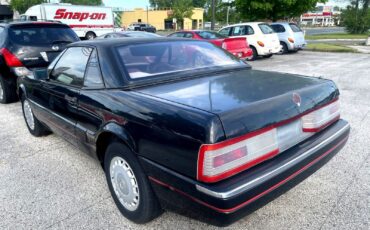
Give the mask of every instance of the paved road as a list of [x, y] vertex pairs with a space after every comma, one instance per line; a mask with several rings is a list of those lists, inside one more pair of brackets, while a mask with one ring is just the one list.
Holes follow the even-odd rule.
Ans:
[[[32, 137], [25, 128], [19, 103], [0, 106], [0, 229], [214, 229], [214, 227], [168, 212], [149, 224], [143, 226], [132, 224], [120, 215], [111, 198], [106, 184], [104, 175], [99, 164], [55, 135], [39, 138]], [[257, 69], [271, 70], [325, 77], [335, 80], [341, 90], [342, 116], [352, 124], [352, 134], [345, 148], [325, 166], [313, 175], [291, 190], [257, 211], [229, 227], [231, 229], [370, 229], [370, 137], [368, 132], [370, 125], [370, 55], [362, 54], [342, 54], [301, 52], [293, 55], [275, 56], [270, 59], [261, 60], [251, 63]]]

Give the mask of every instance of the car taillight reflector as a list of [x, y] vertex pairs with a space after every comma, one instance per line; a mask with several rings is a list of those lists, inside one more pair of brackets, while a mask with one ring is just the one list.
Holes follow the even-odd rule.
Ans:
[[23, 65], [21, 61], [13, 54], [7, 49], [6, 48], [2, 48], [1, 50], [0, 48], [0, 52], [5, 60], [5, 61], [9, 68], [10, 67], [22, 67]]
[[288, 38], [288, 40], [289, 42], [294, 43], [294, 39], [292, 38]]
[[227, 45], [226, 42], [222, 42], [222, 48], [226, 50], [227, 49]]
[[198, 174], [197, 176], [198, 180], [209, 183], [216, 182], [234, 175], [261, 162], [266, 160], [278, 154], [279, 152], [277, 133], [276, 128], [268, 128], [253, 132], [241, 137], [215, 144], [206, 145], [202, 145], [199, 153], [198, 166]]
[[259, 46], [264, 47], [265, 46], [263, 42], [261, 41], [257, 41], [257, 43]]
[[321, 108], [303, 116], [301, 119], [302, 119], [302, 127], [304, 132], [317, 132], [328, 126], [340, 118], [340, 108], [339, 101], [337, 100]]

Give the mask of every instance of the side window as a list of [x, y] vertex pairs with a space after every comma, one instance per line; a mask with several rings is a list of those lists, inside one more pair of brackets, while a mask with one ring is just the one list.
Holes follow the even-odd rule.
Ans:
[[0, 27], [0, 46], [4, 41], [4, 37], [5, 37], [3, 33], [4, 33], [4, 27]]
[[50, 75], [50, 79], [54, 81], [68, 85], [77, 86], [83, 86], [83, 79], [85, 74], [86, 66], [92, 50], [91, 48], [83, 47], [71, 47], [66, 50], [55, 66]]
[[187, 38], [193, 38], [193, 34], [191, 33], [185, 33], [184, 37]]
[[87, 68], [84, 81], [84, 85], [85, 87], [94, 88], [99, 88], [104, 87], [104, 86], [100, 69], [100, 67], [97, 55], [96, 49], [94, 49], [94, 50], [91, 54], [89, 61], [87, 65]]
[[237, 36], [246, 35], [245, 31], [245, 27], [243, 26], [235, 26], [233, 29], [232, 36]]
[[230, 31], [231, 27], [227, 28], [225, 28], [219, 31], [220, 34], [224, 36], [228, 36], [227, 37], [230, 35]]
[[180, 32], [176, 33], [174, 33], [168, 36], [171, 37], [184, 37], [184, 33]]
[[245, 34], [247, 35], [251, 35], [255, 33], [252, 27], [250, 26], [245, 26]]

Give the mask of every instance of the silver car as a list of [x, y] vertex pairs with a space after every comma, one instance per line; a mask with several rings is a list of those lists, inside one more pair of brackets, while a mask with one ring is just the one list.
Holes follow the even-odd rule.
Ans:
[[290, 51], [297, 51], [301, 49], [307, 44], [304, 38], [304, 34], [302, 30], [294, 23], [282, 22], [275, 22], [277, 23], [272, 23], [271, 26], [277, 34], [279, 38], [282, 48], [281, 52], [286, 53]]

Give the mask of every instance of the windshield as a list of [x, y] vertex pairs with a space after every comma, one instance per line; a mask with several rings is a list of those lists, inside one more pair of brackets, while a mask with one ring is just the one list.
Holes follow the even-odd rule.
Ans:
[[290, 24], [289, 24], [293, 32], [302, 32], [302, 31], [296, 24], [292, 23]]
[[69, 43], [74, 42], [80, 40], [73, 30], [68, 27], [54, 26], [47, 26], [43, 25], [43, 27], [37, 26], [33, 26], [11, 27], [9, 31], [10, 40], [18, 44], [29, 46], [49, 44], [56, 42], [62, 43], [63, 42]]
[[164, 74], [187, 71], [193, 71], [218, 68], [222, 67], [245, 66], [246, 64], [223, 50], [208, 42], [192, 41], [173, 41], [169, 42], [156, 42], [144, 44], [138, 44], [118, 47], [117, 49], [119, 56], [125, 67], [131, 79], [135, 79]]
[[209, 31], [201, 31], [197, 32], [194, 32], [202, 38], [205, 39], [217, 39], [226, 38], [226, 36], [224, 36], [218, 33]]
[[127, 32], [129, 33], [125, 33], [123, 34], [129, 37], [145, 38], [151, 38], [160, 37], [162, 36], [153, 33], [143, 32]]
[[274, 33], [274, 30], [267, 24], [260, 24], [258, 25], [262, 32], [262, 33], [266, 34], [270, 34]]

